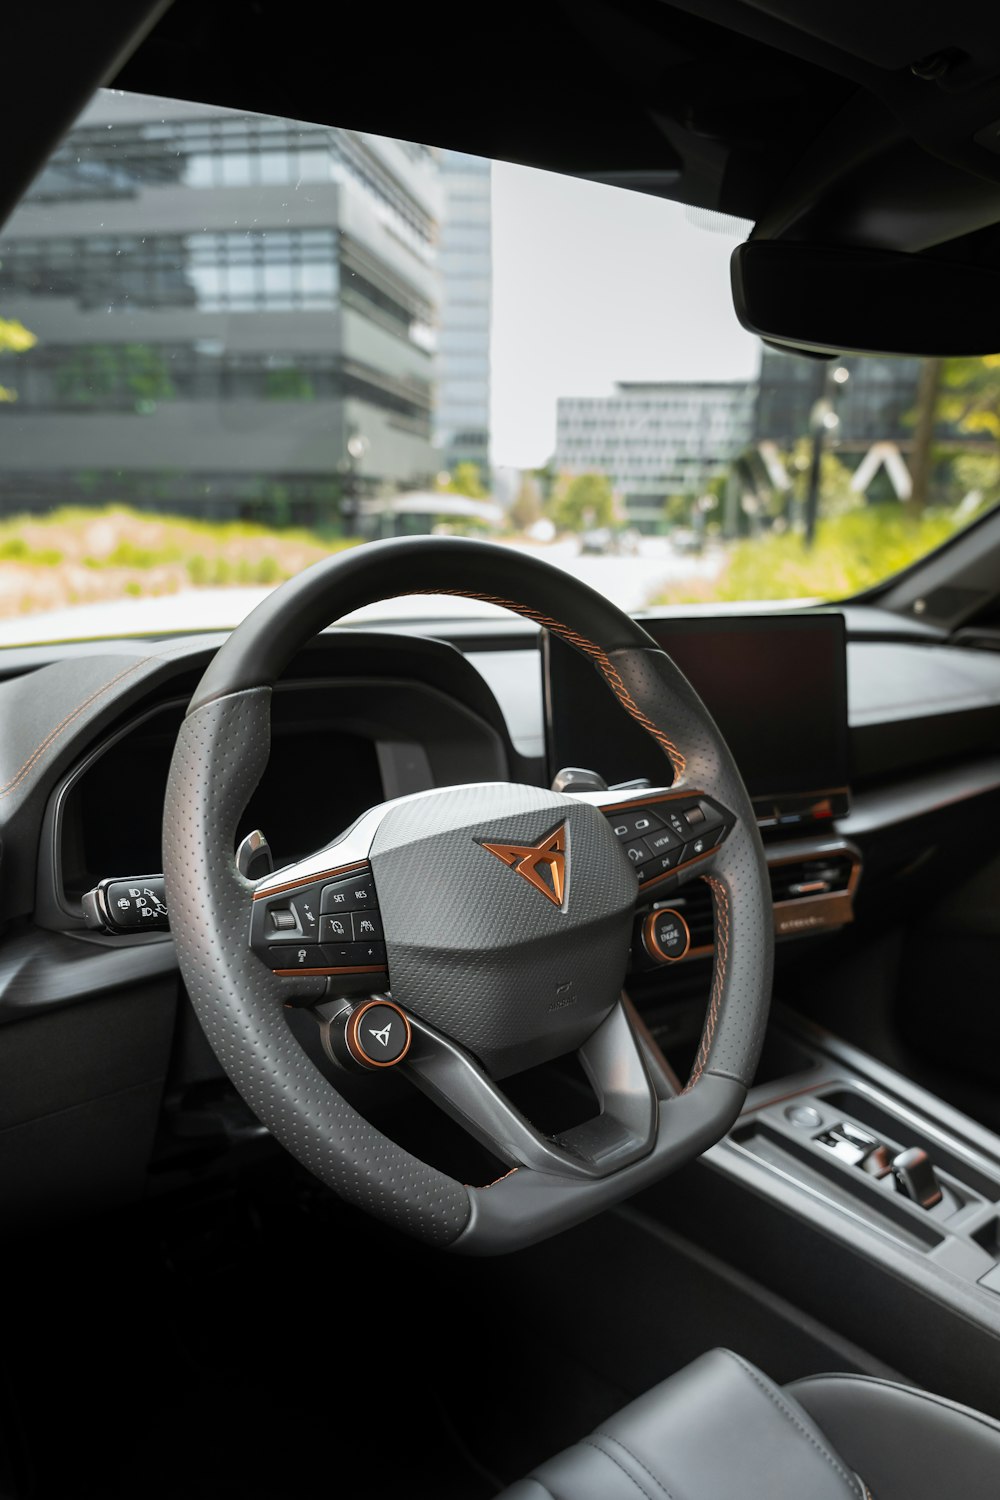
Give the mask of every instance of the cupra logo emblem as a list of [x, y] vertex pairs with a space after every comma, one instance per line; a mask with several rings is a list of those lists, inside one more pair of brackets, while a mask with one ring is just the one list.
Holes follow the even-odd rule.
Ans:
[[568, 878], [568, 851], [567, 828], [565, 823], [546, 835], [535, 845], [526, 845], [483, 842], [482, 846], [521, 876], [555, 905], [562, 906], [565, 898]]

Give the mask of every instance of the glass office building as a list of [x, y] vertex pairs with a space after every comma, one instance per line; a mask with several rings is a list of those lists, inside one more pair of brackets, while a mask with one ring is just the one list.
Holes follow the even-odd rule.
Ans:
[[439, 322], [437, 248], [441, 195], [438, 157], [427, 148], [348, 131], [238, 114], [194, 104], [104, 92], [89, 106], [0, 238], [0, 315], [20, 320], [38, 339], [28, 352], [0, 360], [0, 382], [17, 396], [0, 407], [4, 510], [41, 509], [77, 499], [118, 501], [209, 516], [337, 525], [362, 497], [427, 486], [440, 464], [432, 442], [435, 328]]
[[442, 296], [437, 377], [436, 438], [443, 468], [451, 470], [460, 462], [475, 462], [484, 478], [489, 476], [490, 456], [489, 421], [490, 389], [491, 248], [491, 163], [485, 159], [445, 149], [439, 154], [444, 203], [439, 257], [442, 274]]
[[624, 503], [626, 519], [640, 530], [656, 530], [663, 524], [665, 500], [676, 495], [697, 497], [712, 478], [724, 474], [752, 435], [756, 385], [744, 382], [690, 382], [634, 383], [617, 383], [613, 396], [592, 398], [559, 398], [557, 406], [556, 469], [566, 474], [597, 472], [607, 475]]

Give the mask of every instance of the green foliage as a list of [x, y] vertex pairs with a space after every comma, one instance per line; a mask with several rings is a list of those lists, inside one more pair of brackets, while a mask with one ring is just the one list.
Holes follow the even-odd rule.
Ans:
[[479, 464], [469, 461], [464, 461], [456, 464], [447, 481], [440, 487], [442, 492], [455, 494], [474, 499], [487, 499], [490, 491], [485, 487]]
[[690, 524], [695, 499], [690, 495], [679, 494], [668, 496], [663, 505], [663, 511], [664, 519], [669, 526], [684, 526]]
[[[37, 336], [17, 320], [0, 318], [0, 354], [9, 354], [14, 355], [26, 352], [37, 344]], [[12, 387], [0, 385], [0, 403], [11, 403], [17, 400], [17, 390]]]
[[801, 534], [788, 532], [739, 541], [729, 549], [722, 571], [708, 587], [681, 583], [651, 602], [664, 603], [817, 598], [827, 600], [842, 599], [884, 580], [941, 544], [971, 519], [975, 512], [928, 511], [913, 519], [898, 505], [860, 508], [819, 522], [814, 548], [807, 549]]
[[1000, 355], [991, 355], [979, 358], [954, 358], [943, 361], [942, 384], [937, 411], [938, 418], [966, 433], [986, 435], [1000, 442]]
[[0, 318], [0, 353], [7, 353], [16, 354], [25, 352], [37, 343], [37, 336], [18, 321]]
[[0, 542], [0, 560], [13, 561], [36, 566], [55, 566], [63, 561], [63, 553], [52, 547], [32, 548], [22, 536], [9, 536]]
[[549, 506], [549, 513], [557, 528], [568, 531], [583, 531], [612, 525], [616, 520], [614, 497], [610, 481], [605, 474], [589, 473], [562, 480], [557, 484]]

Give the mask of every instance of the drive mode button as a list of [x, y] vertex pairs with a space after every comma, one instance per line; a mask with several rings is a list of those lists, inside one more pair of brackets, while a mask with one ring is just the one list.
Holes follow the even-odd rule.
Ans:
[[374, 1000], [355, 1010], [348, 1019], [345, 1036], [349, 1050], [358, 1062], [372, 1066], [389, 1066], [400, 1061], [409, 1048], [411, 1037], [410, 1025], [402, 1010], [389, 1001]]

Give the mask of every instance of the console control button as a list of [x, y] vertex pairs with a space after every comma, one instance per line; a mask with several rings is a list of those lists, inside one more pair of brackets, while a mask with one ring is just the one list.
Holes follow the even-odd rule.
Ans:
[[364, 1067], [390, 1067], [402, 1061], [409, 1049], [412, 1037], [411, 1029], [405, 1013], [393, 1003], [380, 997], [359, 1006], [347, 1019], [344, 1035], [348, 1050], [355, 1061]]
[[800, 1103], [789, 1104], [784, 1111], [785, 1117], [790, 1123], [798, 1128], [811, 1130], [820, 1128], [822, 1121], [822, 1117], [818, 1109], [811, 1105]]
[[651, 958], [660, 963], [676, 962], [686, 956], [690, 947], [691, 938], [689, 926], [681, 913], [671, 908], [666, 908], [650, 913], [643, 923], [642, 934], [643, 945]]
[[327, 967], [323, 949], [315, 944], [286, 944], [269, 945], [267, 952], [271, 967], [277, 971], [285, 971], [319, 969]]

